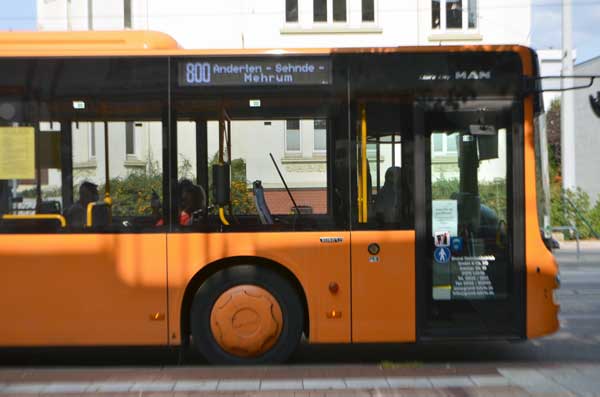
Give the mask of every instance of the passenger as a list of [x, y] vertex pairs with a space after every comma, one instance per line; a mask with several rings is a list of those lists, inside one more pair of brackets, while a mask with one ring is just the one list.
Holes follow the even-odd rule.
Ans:
[[182, 184], [181, 189], [181, 210], [179, 216], [179, 224], [183, 226], [191, 225], [193, 223], [194, 217], [200, 215], [205, 205], [205, 199], [202, 188], [190, 182], [191, 183]]
[[375, 202], [375, 209], [376, 219], [381, 223], [395, 223], [401, 221], [401, 167], [393, 166], [386, 169], [384, 184], [377, 195]]
[[[204, 209], [206, 201], [206, 196], [203, 189], [187, 179], [184, 179], [179, 182], [178, 190], [181, 198], [180, 205], [180, 209], [178, 217], [178, 225], [185, 226], [191, 225], [196, 217], [201, 215]], [[160, 211], [161, 204], [158, 195], [152, 195], [151, 205], [153, 216], [156, 219], [155, 226], [164, 226], [164, 219]]]
[[85, 181], [79, 186], [79, 200], [66, 209], [64, 213], [68, 226], [75, 228], [83, 228], [86, 223], [87, 215], [87, 210], [88, 204], [98, 201], [99, 197], [97, 185], [91, 182]]

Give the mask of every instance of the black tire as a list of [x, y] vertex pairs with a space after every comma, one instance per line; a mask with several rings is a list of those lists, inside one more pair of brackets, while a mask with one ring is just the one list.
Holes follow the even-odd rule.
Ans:
[[[247, 365], [271, 363], [280, 363], [286, 361], [296, 349], [302, 335], [304, 322], [304, 311], [298, 294], [285, 278], [272, 270], [251, 265], [240, 265], [221, 270], [209, 277], [201, 286], [196, 293], [192, 304], [190, 324], [194, 347], [202, 354], [207, 361], [213, 364], [226, 364]], [[244, 284], [256, 285], [263, 288], [272, 294], [279, 304], [281, 309], [283, 322], [281, 332], [278, 339], [270, 349], [261, 355], [249, 358], [235, 356], [222, 349], [214, 338], [210, 324], [211, 311], [216, 300], [226, 291], [233, 287]]]

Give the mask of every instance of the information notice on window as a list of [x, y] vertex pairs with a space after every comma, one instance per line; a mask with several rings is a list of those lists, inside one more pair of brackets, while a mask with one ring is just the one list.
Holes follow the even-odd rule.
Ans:
[[497, 298], [496, 284], [497, 280], [496, 258], [492, 255], [486, 256], [471, 256], [453, 257], [446, 263], [434, 263], [434, 277], [433, 296], [434, 300], [455, 300], [492, 299]]
[[453, 299], [471, 299], [476, 298], [478, 299], [495, 297], [494, 288], [488, 272], [489, 267], [494, 265], [495, 259], [493, 256], [483, 256], [481, 257], [459, 257], [452, 260], [452, 290], [452, 295]]
[[331, 84], [331, 60], [322, 57], [288, 58], [277, 57], [256, 60], [226, 59], [197, 59], [178, 62], [178, 84], [183, 87], [188, 86], [283, 86], [306, 85], [324, 85]]
[[35, 179], [35, 139], [33, 127], [0, 127], [0, 180], [21, 179]]

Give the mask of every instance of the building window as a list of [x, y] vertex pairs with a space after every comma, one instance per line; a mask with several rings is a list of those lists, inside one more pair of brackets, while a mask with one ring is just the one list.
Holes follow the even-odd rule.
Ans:
[[333, 0], [333, 21], [336, 22], [346, 22], [347, 18], [346, 5], [346, 0]]
[[477, 0], [469, 0], [468, 3], [468, 27], [471, 28], [476, 28], [477, 26]]
[[132, 21], [131, 4], [131, 0], [124, 0], [124, 28], [128, 29], [132, 28]]
[[135, 126], [133, 122], [127, 122], [125, 123], [126, 129], [126, 155], [134, 155], [136, 154], [135, 149]]
[[313, 0], [313, 22], [347, 22], [347, 0]]
[[374, 22], [375, 20], [375, 13], [374, 0], [362, 0], [362, 4], [361, 8], [362, 14], [362, 22]]
[[438, 29], [442, 30], [449, 29], [463, 29], [466, 27], [473, 29], [477, 27], [477, 0], [432, 0], [431, 5], [431, 15], [432, 21], [431, 23], [432, 29]]
[[324, 119], [318, 119], [314, 121], [314, 149], [313, 147], [314, 152], [326, 152], [326, 135], [327, 137], [326, 120]]
[[296, 119], [286, 121], [285, 146], [286, 152], [301, 152], [300, 129], [300, 120]]
[[313, 0], [313, 21], [316, 22], [327, 22], [327, 0]]
[[94, 122], [90, 122], [89, 137], [89, 158], [92, 159], [96, 157], [96, 137], [95, 124]]
[[440, 0], [432, 0], [432, 29], [439, 29], [441, 25], [440, 10]]
[[286, 22], [291, 23], [298, 22], [298, 0], [286, 0]]
[[431, 150], [434, 156], [457, 155], [458, 151], [458, 141], [460, 134], [458, 133], [434, 132], [431, 138]]

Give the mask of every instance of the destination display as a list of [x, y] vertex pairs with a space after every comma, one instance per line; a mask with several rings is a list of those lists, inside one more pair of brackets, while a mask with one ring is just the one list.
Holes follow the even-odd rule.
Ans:
[[308, 57], [306, 58], [279, 58], [254, 60], [198, 59], [183, 61], [178, 64], [178, 84], [183, 87], [188, 86], [285, 86], [308, 85], [326, 85], [331, 84], [331, 60], [327, 58]]

